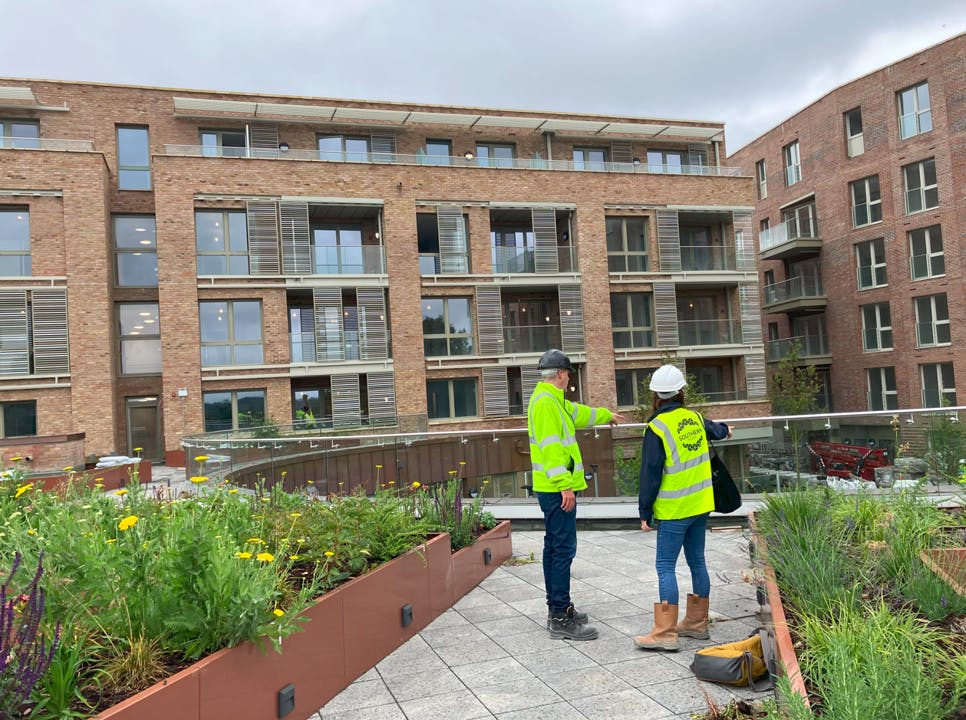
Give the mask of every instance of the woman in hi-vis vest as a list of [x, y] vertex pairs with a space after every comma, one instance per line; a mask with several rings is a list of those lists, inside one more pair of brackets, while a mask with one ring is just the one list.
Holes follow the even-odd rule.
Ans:
[[[639, 498], [639, 511], [642, 531], [649, 532], [657, 524], [656, 568], [658, 576], [660, 602], [654, 604], [654, 626], [649, 634], [635, 637], [635, 644], [642, 649], [678, 651], [678, 636], [708, 639], [710, 579], [705, 560], [705, 539], [707, 519], [714, 506], [708, 439], [721, 440], [732, 436], [728, 425], [704, 419], [701, 415], [684, 407], [685, 377], [676, 366], [668, 364], [657, 369], [652, 376], [649, 387], [654, 392], [653, 411], [643, 437]], [[679, 595], [675, 569], [682, 547], [691, 573], [692, 593], [688, 595], [686, 613], [682, 623], [678, 623]]]

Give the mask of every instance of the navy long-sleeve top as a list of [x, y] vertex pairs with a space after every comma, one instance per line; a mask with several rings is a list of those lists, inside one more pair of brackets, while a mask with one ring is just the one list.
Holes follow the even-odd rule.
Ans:
[[[641, 455], [642, 460], [641, 465], [639, 489], [639, 511], [640, 519], [651, 523], [653, 515], [653, 505], [660, 490], [666, 459], [665, 449], [662, 440], [649, 426], [643, 436]], [[728, 424], [715, 422], [705, 418], [704, 423], [707, 436], [710, 440], [720, 440], [728, 437], [729, 429]], [[679, 402], [671, 402], [662, 406], [648, 421], [653, 420], [657, 415], [683, 407]]]

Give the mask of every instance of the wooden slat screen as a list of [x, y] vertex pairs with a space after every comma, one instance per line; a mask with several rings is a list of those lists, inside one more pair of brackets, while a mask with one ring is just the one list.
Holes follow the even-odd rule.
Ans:
[[521, 382], [522, 386], [524, 413], [527, 410], [530, 399], [537, 384], [541, 379], [541, 371], [534, 366], [530, 367], [521, 367]]
[[557, 241], [556, 212], [553, 208], [531, 208], [531, 217], [534, 236], [534, 269], [536, 273], [557, 273], [559, 269], [559, 261]]
[[365, 360], [388, 359], [388, 341], [386, 312], [385, 291], [381, 288], [360, 288], [356, 290], [358, 312], [360, 359]]
[[660, 265], [660, 270], [664, 272], [677, 272], [681, 271], [680, 241], [678, 215], [677, 211], [657, 211], [657, 218]]
[[449, 205], [439, 205], [437, 209], [437, 219], [439, 239], [440, 267], [440, 274], [466, 274], [468, 270], [466, 229], [461, 206]]
[[479, 355], [502, 355], [504, 350], [501, 291], [499, 287], [493, 286], [481, 286], [476, 288], [476, 300], [477, 332], [479, 340]]
[[249, 242], [250, 275], [276, 275], [280, 273], [277, 203], [268, 201], [250, 201], [247, 205], [247, 214]]
[[345, 359], [345, 344], [342, 297], [341, 288], [315, 288], [313, 294], [315, 325], [316, 354], [317, 362], [340, 361]]
[[373, 162], [394, 162], [396, 150], [396, 136], [394, 132], [387, 131], [385, 132], [373, 132], [370, 137], [371, 157]]
[[482, 376], [484, 411], [484, 415], [488, 417], [505, 417], [509, 415], [509, 405], [507, 375], [507, 370], [504, 366], [491, 367], [482, 368]]
[[739, 295], [741, 330], [742, 344], [759, 344], [763, 343], [762, 334], [758, 287], [756, 283], [743, 283], [738, 286]]
[[33, 333], [34, 370], [35, 374], [48, 374], [65, 375], [70, 373], [70, 365], [68, 335], [67, 300], [66, 289], [57, 289], [32, 290], [31, 314]]
[[280, 202], [279, 206], [283, 270], [284, 274], [311, 274], [312, 266], [308, 210], [308, 204], [300, 202]]
[[752, 216], [750, 211], [736, 211], [732, 213], [733, 219], [733, 227], [735, 239], [736, 267], [737, 271], [755, 271], [757, 266], [754, 239], [752, 231]]
[[274, 158], [278, 157], [278, 150], [279, 142], [277, 125], [273, 124], [259, 123], [252, 123], [249, 127], [249, 131], [252, 150], [252, 156], [258, 158]]
[[368, 402], [368, 412], [371, 425], [391, 425], [396, 423], [396, 404], [394, 384], [394, 374], [391, 370], [386, 372], [372, 372], [367, 374]]
[[745, 356], [745, 374], [747, 391], [749, 399], [762, 399], [767, 397], [766, 365], [763, 351], [754, 354]]
[[678, 324], [675, 287], [674, 283], [657, 282], [653, 283], [653, 292], [655, 311], [655, 318], [658, 346], [665, 347], [679, 345]]
[[584, 316], [582, 303], [581, 288], [578, 284], [558, 285], [559, 307], [561, 330], [561, 339], [562, 349], [565, 353], [580, 352], [585, 351]]
[[23, 290], [0, 290], [0, 375], [14, 375], [29, 374], [30, 368], [27, 299], [27, 293]]
[[332, 399], [333, 426], [336, 428], [357, 427], [361, 424], [361, 408], [359, 374], [339, 374], [330, 376], [330, 383]]

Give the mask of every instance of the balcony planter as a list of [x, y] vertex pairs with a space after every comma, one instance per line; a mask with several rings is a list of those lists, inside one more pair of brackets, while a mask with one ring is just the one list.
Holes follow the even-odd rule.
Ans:
[[[440, 534], [416, 549], [324, 594], [303, 614], [310, 619], [299, 632], [283, 640], [281, 654], [269, 649], [262, 652], [251, 642], [217, 652], [96, 716], [96, 720], [216, 720], [229, 717], [235, 720], [267, 720], [284, 717], [293, 720], [304, 720], [374, 665], [421, 630], [488, 575], [512, 552], [508, 521], [478, 539], [478, 543], [452, 556], [448, 534]], [[279, 691], [294, 687], [294, 709], [283, 708]], [[490, 549], [491, 563], [483, 562], [483, 549]], [[404, 618], [411, 609], [411, 622], [404, 625]], [[457, 576], [463, 580], [457, 590]]]

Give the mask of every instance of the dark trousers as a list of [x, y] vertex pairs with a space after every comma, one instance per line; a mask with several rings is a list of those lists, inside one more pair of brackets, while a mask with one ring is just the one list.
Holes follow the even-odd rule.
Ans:
[[547, 603], [551, 613], [555, 615], [561, 615], [572, 602], [570, 596], [570, 573], [571, 565], [576, 553], [576, 508], [570, 512], [565, 512], [561, 509], [562, 493], [537, 492], [537, 498], [545, 519], [545, 532], [543, 556], [543, 566]]

